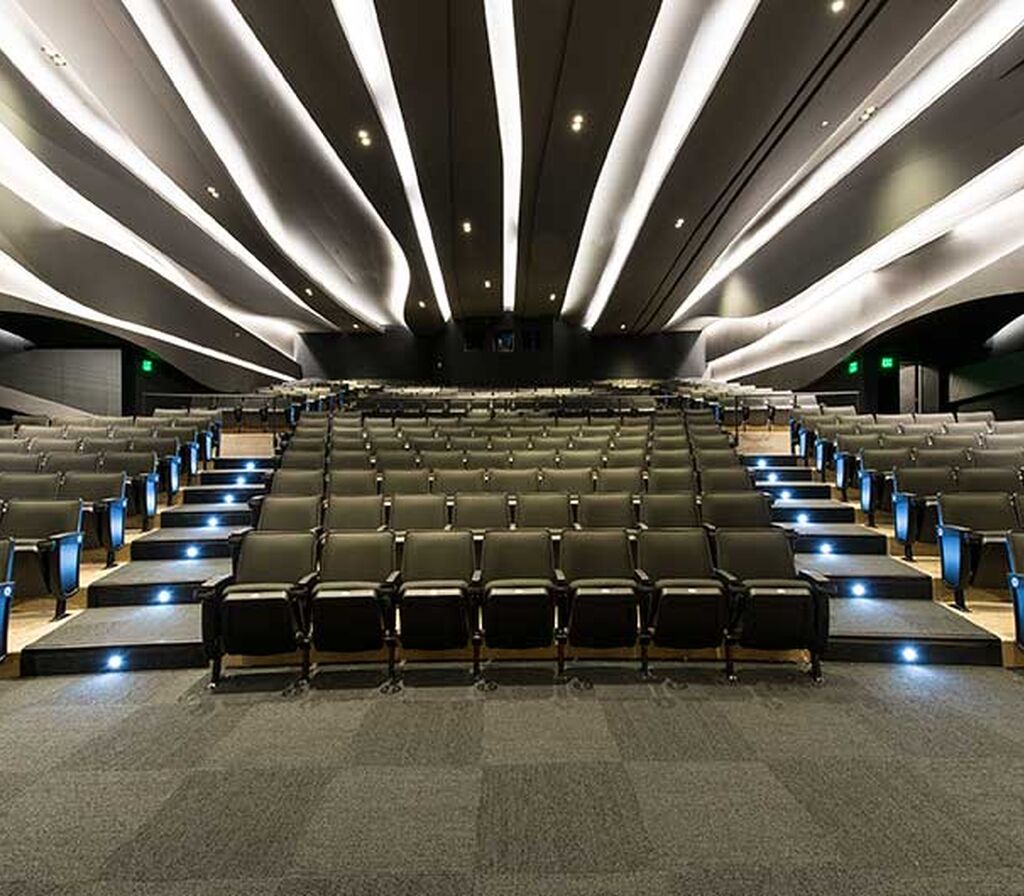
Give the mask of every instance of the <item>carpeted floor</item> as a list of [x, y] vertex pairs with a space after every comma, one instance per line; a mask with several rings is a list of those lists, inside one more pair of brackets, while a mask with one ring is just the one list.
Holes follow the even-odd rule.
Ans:
[[310, 692], [283, 693], [287, 680], [273, 674], [237, 681], [217, 695], [206, 692], [202, 671], [0, 681], [0, 894], [6, 894], [365, 896], [548, 894], [567, 896], [821, 894], [1009, 896], [1024, 890], [1024, 677], [1002, 670], [828, 664], [826, 686], [817, 688], [789, 667], [748, 668], [735, 687], [699, 668], [675, 671], [676, 686], [638, 683], [630, 670], [594, 669], [591, 691], [551, 685], [549, 671], [517, 668], [494, 673], [501, 686], [488, 694], [471, 689], [458, 671], [432, 667], [408, 674], [405, 692], [384, 697], [369, 670], [325, 674]]

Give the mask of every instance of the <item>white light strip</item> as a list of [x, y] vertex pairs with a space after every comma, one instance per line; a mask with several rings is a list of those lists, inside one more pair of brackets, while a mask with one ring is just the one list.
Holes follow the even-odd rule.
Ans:
[[[567, 289], [563, 313], [584, 313], [583, 325], [592, 328], [603, 312], [651, 206], [673, 162], [758, 5], [758, 0], [710, 0], [702, 5], [689, 0], [663, 0], [593, 193]], [[674, 86], [662, 109], [665, 77], [674, 77]], [[684, 56], [682, 36], [693, 34]], [[643, 159], [642, 168], [637, 170], [637, 159]]]
[[145, 337], [275, 379], [283, 381], [292, 381], [293, 376], [248, 361], [147, 326], [113, 317], [70, 298], [49, 286], [0, 249], [0, 292], [42, 308]]
[[[272, 327], [253, 328], [251, 315], [239, 314], [235, 307], [225, 302], [207, 285], [72, 188], [40, 161], [4, 126], [0, 124], [0, 183], [53, 222], [84, 235], [132, 260], [239, 326], [245, 328], [275, 351], [290, 358], [297, 329], [292, 326], [271, 318]], [[260, 331], [276, 328], [280, 345], [265, 336]]]
[[308, 239], [308, 232], [284, 220], [254, 164], [199, 76], [192, 57], [179, 42], [157, 0], [121, 0], [206, 137], [270, 238], [341, 306], [372, 327], [380, 328], [403, 322], [405, 301], [410, 283], [410, 269], [400, 246], [304, 106], [230, 0], [206, 0], [205, 10], [220, 17], [247, 58], [250, 68], [240, 75], [258, 80], [261, 87], [271, 91], [277, 103], [277, 111], [284, 112], [345, 190], [377, 228], [392, 258], [391, 283], [382, 308], [354, 287], [351, 276], [339, 266], [334, 258]]
[[334, 8], [349, 45], [384, 127], [406, 196], [418, 240], [439, 311], [445, 322], [451, 318], [451, 309], [430, 222], [422, 195], [412, 152], [375, 6], [373, 0], [334, 0]]
[[56, 69], [39, 51], [39, 47], [49, 43], [23, 10], [11, 0], [0, 0], [0, 18], [6, 25], [0, 29], [0, 49], [46, 99], [71, 125], [136, 176], [153, 191], [287, 300], [332, 329], [330, 322], [308, 306], [240, 242], [186, 193], [112, 123], [99, 104], [71, 68]]
[[1024, 232], [1019, 225], [1024, 208], [1024, 147], [1021, 147], [789, 301], [759, 315], [743, 318], [721, 318], [706, 330], [709, 339], [735, 331], [763, 333], [758, 339], [709, 363], [706, 376], [733, 380], [838, 346], [935, 293], [935, 288], [919, 289], [925, 277], [918, 273], [910, 290], [898, 300], [880, 290], [876, 278], [884, 275], [884, 269], [940, 237], [955, 241], [949, 246], [969, 244], [977, 247], [979, 258], [996, 251], [1000, 256], [1024, 243]]
[[513, 0], [484, 0], [486, 23], [502, 153], [503, 253], [503, 310], [509, 312], [515, 308], [518, 255], [519, 215], [520, 210], [523, 148], [518, 63]]
[[[749, 225], [715, 262], [674, 313], [667, 326], [672, 327], [694, 306], [815, 202], [946, 93], [1000, 47], [1024, 25], [1024, 3], [1019, 0], [993, 0], [988, 10], [976, 18], [953, 42], [937, 55], [904, 87], [887, 100], [881, 107], [799, 184], [784, 201], [768, 214], [762, 208], [752, 219], [756, 227]], [[962, 0], [945, 15], [960, 14], [959, 7], [964, 4], [977, 4], [979, 0]], [[869, 97], [859, 109], [871, 105]], [[941, 20], [933, 30], [942, 28]]]

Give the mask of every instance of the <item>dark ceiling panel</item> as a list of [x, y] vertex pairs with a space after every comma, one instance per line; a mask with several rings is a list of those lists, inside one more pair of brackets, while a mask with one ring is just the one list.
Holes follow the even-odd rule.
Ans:
[[[412, 4], [402, 0], [377, 0], [377, 8], [425, 202], [444, 272], [454, 286], [450, 296], [454, 314], [461, 317], [495, 315], [501, 312], [502, 215], [501, 203], [501, 152], [483, 6], [479, 0], [426, 0]], [[472, 233], [463, 233], [460, 222], [470, 220]]]
[[[548, 3], [520, 0], [515, 4], [523, 114], [524, 155], [521, 218], [519, 296], [516, 309], [527, 315], [559, 314], [592, 193], [659, 8], [661, 0], [564, 0]], [[578, 133], [569, 129], [573, 114], [585, 115], [585, 127]]]
[[[438, 325], [440, 320], [406, 198], [387, 138], [330, 0], [304, 0], [298, 3], [266, 2], [262, 0], [235, 0], [236, 5], [357, 182], [401, 245], [411, 266], [412, 282], [406, 304], [406, 321], [420, 329]], [[364, 147], [356, 136], [362, 128], [370, 133], [372, 144]], [[420, 310], [419, 301], [426, 300], [427, 310]]]
[[[761, 5], [710, 101], [673, 166], [646, 221], [609, 304], [619, 320], [627, 320], [639, 330], [663, 327], [677, 306], [742, 226], [823, 141], [822, 120], [834, 125], [846, 117], [952, 4], [952, 0], [924, 0], [918, 3], [869, 0], [849, 5], [843, 16], [832, 16], [824, 3], [808, 0], [794, 3]], [[680, 216], [687, 220], [679, 231], [671, 225]], [[604, 326], [612, 325], [606, 313]]]

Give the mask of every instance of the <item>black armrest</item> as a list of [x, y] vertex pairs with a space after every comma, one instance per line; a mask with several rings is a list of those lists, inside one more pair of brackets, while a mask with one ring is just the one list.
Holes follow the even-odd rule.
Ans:
[[649, 589], [654, 588], [654, 583], [650, 576], [641, 568], [634, 568], [634, 577], [637, 583], [643, 587]]
[[482, 584], [482, 570], [477, 569], [474, 570], [470, 579], [470, 583], [471, 587], [479, 588]]
[[314, 570], [304, 576], [287, 590], [290, 598], [300, 600], [306, 597], [311, 593], [317, 582], [319, 576], [318, 572]]
[[557, 586], [563, 588], [568, 587], [568, 582], [564, 571], [557, 567], [553, 572], [553, 580]]
[[729, 587], [735, 589], [742, 589], [743, 585], [741, 580], [738, 577], [727, 571], [716, 567], [713, 571], [716, 578]]
[[203, 582], [197, 590], [200, 600], [215, 599], [219, 599], [225, 589], [234, 582], [234, 573], [224, 573], [211, 578]]

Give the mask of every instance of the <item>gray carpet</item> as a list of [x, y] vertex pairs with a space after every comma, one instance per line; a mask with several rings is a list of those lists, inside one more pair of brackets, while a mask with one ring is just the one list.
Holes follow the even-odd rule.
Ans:
[[640, 684], [630, 669], [594, 669], [592, 691], [552, 686], [548, 670], [496, 669], [499, 689], [484, 694], [467, 686], [460, 670], [435, 668], [409, 673], [403, 694], [380, 695], [372, 671], [332, 672], [310, 691], [286, 694], [287, 675], [238, 678], [217, 695], [206, 692], [203, 672], [183, 671], [0, 682], [0, 895], [10, 894], [352, 896], [565, 894], [569, 896], [819, 894], [993, 896], [1024, 892], [1024, 678], [1004, 670], [828, 664], [826, 686], [817, 689], [791, 668], [748, 667], [735, 687], [703, 668], [672, 670], [675, 683]]

